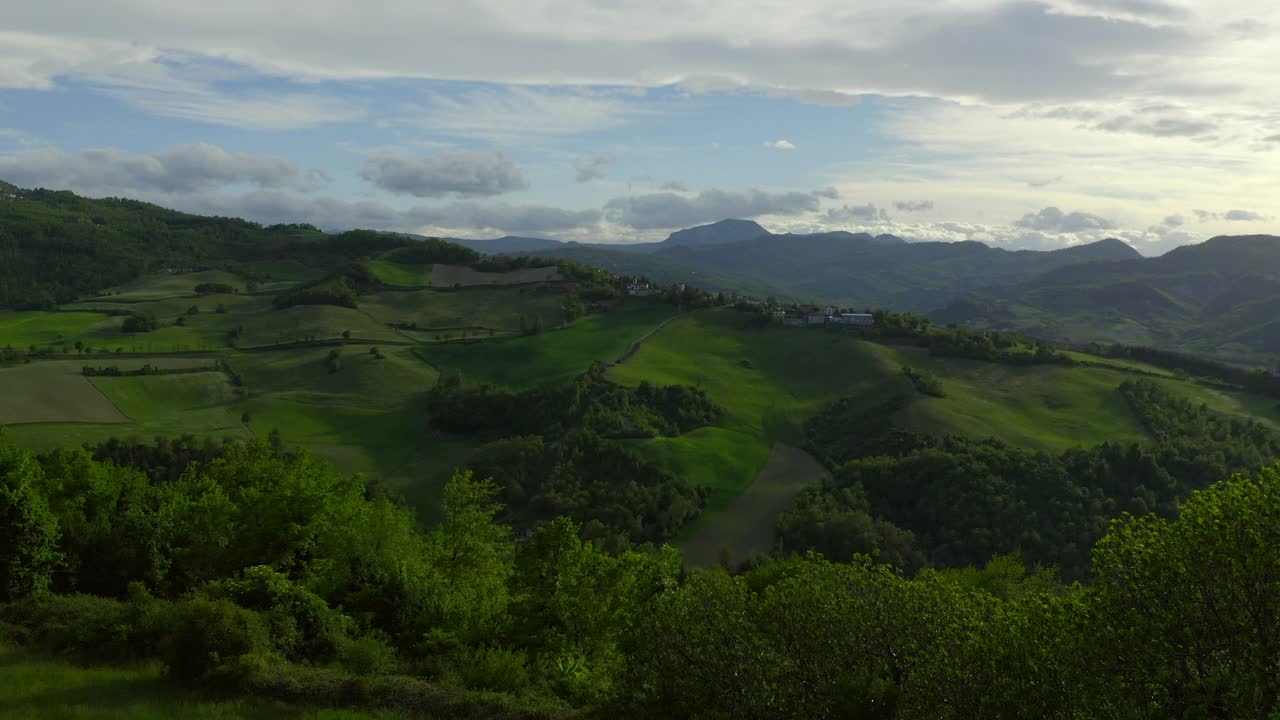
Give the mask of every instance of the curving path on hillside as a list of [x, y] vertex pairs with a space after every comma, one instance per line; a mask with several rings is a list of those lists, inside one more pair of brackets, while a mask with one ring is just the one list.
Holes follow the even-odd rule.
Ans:
[[807, 452], [793, 446], [778, 443], [774, 445], [768, 460], [752, 484], [736, 498], [728, 508], [699, 527], [684, 545], [686, 560], [691, 566], [712, 567], [720, 564], [722, 552], [726, 547], [733, 562], [737, 563], [756, 553], [768, 553], [773, 547], [775, 527], [780, 516], [790, 506], [805, 487], [823, 480], [828, 474], [825, 468]]
[[635, 341], [631, 343], [626, 351], [616, 360], [609, 364], [611, 367], [621, 364], [635, 354], [643, 343], [659, 331], [669, 323], [680, 316], [679, 313], [664, 320]]

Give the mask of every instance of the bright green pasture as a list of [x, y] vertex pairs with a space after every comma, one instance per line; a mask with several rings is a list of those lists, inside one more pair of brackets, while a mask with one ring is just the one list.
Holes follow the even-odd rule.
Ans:
[[428, 341], [433, 337], [422, 335], [429, 329], [474, 327], [494, 329], [497, 333], [520, 330], [522, 317], [541, 317], [542, 328], [551, 329], [562, 322], [564, 295], [550, 292], [538, 292], [529, 287], [480, 287], [453, 290], [387, 291], [360, 296], [360, 309], [380, 323], [414, 323], [421, 330], [420, 339]]
[[730, 310], [697, 311], [679, 317], [643, 343], [635, 355], [609, 372], [614, 381], [633, 386], [645, 380], [655, 384], [681, 384], [698, 386], [727, 411], [721, 426], [772, 440], [794, 438], [796, 425], [831, 401], [849, 395], [881, 398], [892, 384], [902, 387], [891, 360], [893, 352], [879, 345], [853, 340], [840, 333], [815, 329], [747, 326], [748, 315]]
[[584, 317], [568, 328], [511, 338], [502, 338], [470, 344], [428, 344], [418, 347], [419, 354], [440, 370], [460, 370], [467, 380], [493, 383], [514, 388], [521, 388], [567, 381], [586, 371], [594, 361], [613, 362], [623, 355], [631, 344], [658, 326], [672, 314], [672, 309], [666, 305], [647, 304]]
[[391, 285], [425, 287], [430, 285], [432, 265], [426, 264], [407, 264], [384, 260], [373, 260], [369, 262], [369, 269], [383, 282]]
[[0, 311], [0, 347], [7, 346], [25, 350], [33, 345], [41, 349], [52, 347], [60, 348], [73, 346], [75, 341], [94, 331], [118, 328], [121, 320], [97, 313], [85, 312], [5, 311]]
[[82, 667], [61, 661], [37, 657], [0, 645], [0, 717], [27, 720], [241, 720], [389, 720], [403, 716], [395, 713], [346, 709], [310, 708], [257, 698], [216, 698], [178, 688], [162, 678], [160, 669], [153, 665], [132, 668]]
[[145, 300], [188, 295], [195, 296], [195, 285], [206, 283], [228, 284], [244, 293], [245, 283], [243, 278], [220, 269], [189, 273], [155, 273], [146, 275], [133, 281], [104, 292], [100, 297], [109, 297], [119, 300]]
[[320, 340], [339, 339], [345, 331], [349, 331], [354, 339], [365, 339], [379, 341], [406, 341], [404, 337], [369, 314], [362, 309], [323, 305], [305, 305], [257, 313], [246, 316], [239, 321], [243, 329], [238, 345], [244, 347], [275, 345], [313, 338]]
[[224, 318], [234, 314], [241, 314], [271, 309], [271, 296], [236, 294], [212, 294], [200, 296], [169, 297], [151, 300], [120, 302], [113, 299], [93, 299], [63, 306], [66, 310], [89, 310], [105, 312], [117, 311], [147, 313], [153, 314], [163, 322], [169, 323], [186, 314], [191, 307], [196, 307], [200, 313], [195, 318], [215, 319], [217, 306], [222, 305], [227, 312]]
[[658, 438], [632, 443], [634, 449], [666, 470], [686, 479], [690, 484], [707, 488], [710, 492], [704, 514], [711, 516], [723, 511], [737, 495], [751, 485], [767, 461], [770, 453], [769, 443], [759, 436], [716, 427], [707, 427], [673, 438]]
[[913, 429], [938, 435], [994, 436], [1017, 446], [1054, 450], [1093, 445], [1108, 441], [1139, 441], [1148, 437], [1117, 388], [1133, 375], [1115, 370], [1048, 365], [1017, 366], [899, 351], [900, 363], [927, 370], [939, 377], [947, 398], [919, 396], [897, 416], [901, 423]]
[[115, 406], [139, 426], [167, 431], [172, 434], [239, 434], [244, 430], [234, 406], [236, 398], [225, 374], [219, 371], [184, 374], [119, 377], [96, 377], [91, 380]]
[[404, 347], [380, 346], [384, 359], [377, 359], [366, 345], [350, 345], [339, 348], [339, 370], [331, 374], [324, 363], [331, 347], [236, 354], [229, 362], [244, 377], [251, 398], [241, 406], [251, 414], [251, 427], [261, 437], [278, 428], [286, 444], [309, 449], [346, 472], [364, 472], [407, 501], [428, 523], [439, 519], [440, 491], [451, 472], [462, 464], [475, 442], [445, 436], [430, 428], [423, 398], [439, 375]]

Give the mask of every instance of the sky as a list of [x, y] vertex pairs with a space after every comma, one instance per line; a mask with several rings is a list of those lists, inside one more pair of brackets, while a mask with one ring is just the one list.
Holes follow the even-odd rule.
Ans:
[[890, 3], [861, 0], [306, 0], [46, 0], [8, 4], [0, 29], [0, 178], [18, 186], [69, 189], [88, 195], [134, 197], [192, 212], [245, 217], [261, 222], [309, 222], [330, 230], [361, 227], [463, 237], [522, 235], [605, 243], [660, 240], [673, 230], [730, 217], [754, 219], [774, 232], [864, 231], [920, 240], [976, 240], [1007, 248], [1050, 249], [1117, 236], [1148, 256], [1223, 234], [1280, 233], [1280, 4], [1269, 0], [896, 0]]

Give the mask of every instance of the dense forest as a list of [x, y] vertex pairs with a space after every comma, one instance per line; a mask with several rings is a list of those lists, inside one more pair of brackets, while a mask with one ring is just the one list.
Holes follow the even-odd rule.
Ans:
[[1087, 576], [1090, 551], [1112, 519], [1126, 513], [1173, 519], [1189, 493], [1231, 473], [1262, 467], [1280, 456], [1280, 435], [1256, 421], [1224, 415], [1171, 394], [1147, 379], [1126, 382], [1118, 389], [1155, 440], [1144, 445], [1112, 443], [1053, 454], [1012, 447], [994, 439], [932, 438], [896, 428], [883, 420], [904, 402], [898, 397], [867, 412], [851, 402], [838, 402], [806, 423], [809, 446], [834, 470], [831, 481], [808, 489], [778, 523], [780, 547], [793, 551], [816, 549], [831, 559], [848, 560], [858, 554], [876, 554], [884, 561], [908, 571], [924, 566], [953, 567], [977, 564], [997, 554], [1018, 553], [1029, 563], [1056, 566], [1070, 580]]
[[[590, 284], [606, 285], [607, 274], [568, 260], [490, 258], [457, 244], [435, 239], [416, 239], [393, 233], [359, 230], [329, 234], [307, 224], [263, 225], [241, 219], [192, 215], [133, 200], [118, 198], [90, 199], [65, 191], [12, 189], [0, 206], [0, 308], [44, 309], [68, 303], [140, 277], [147, 272], [229, 268], [254, 280], [258, 274], [253, 265], [270, 260], [291, 260], [324, 272], [324, 278], [280, 296], [278, 305], [325, 304], [356, 307], [359, 294], [376, 288], [380, 283], [359, 260], [383, 254], [396, 261], [411, 264], [455, 263], [491, 272], [530, 266], [556, 265], [566, 277]], [[227, 291], [213, 283], [195, 288], [198, 293]]]
[[468, 464], [479, 476], [496, 478], [511, 520], [530, 523], [566, 516], [584, 525], [584, 536], [615, 552], [638, 544], [666, 542], [698, 515], [705, 500], [702, 489], [642, 458], [619, 440], [678, 435], [711, 423], [721, 411], [699, 389], [683, 386], [655, 386], [623, 387], [606, 381], [604, 365], [597, 364], [572, 383], [517, 392], [486, 385], [468, 386], [459, 374], [445, 375], [430, 394], [431, 421], [443, 429], [491, 440], [474, 452]]
[[66, 449], [39, 457], [5, 444], [0, 455], [0, 635], [23, 644], [89, 663], [159, 660], [175, 682], [314, 702], [380, 704], [442, 715], [685, 717], [715, 718], [1268, 717], [1280, 696], [1280, 587], [1271, 571], [1280, 561], [1280, 472], [1268, 469], [1193, 493], [1173, 522], [1153, 513], [1116, 520], [1093, 550], [1087, 584], [1063, 585], [1047, 571], [1027, 575], [1022, 559], [1008, 555], [963, 569], [903, 574], [860, 555], [840, 563], [809, 555], [768, 563], [742, 575], [684, 569], [679, 553], [669, 548], [611, 553], [581, 539], [581, 527], [562, 517], [520, 539], [498, 521], [497, 486], [469, 475], [456, 476], [445, 489], [446, 521], [435, 530], [421, 531], [405, 509], [305, 455], [257, 444], [130, 446], [118, 444], [96, 450]]

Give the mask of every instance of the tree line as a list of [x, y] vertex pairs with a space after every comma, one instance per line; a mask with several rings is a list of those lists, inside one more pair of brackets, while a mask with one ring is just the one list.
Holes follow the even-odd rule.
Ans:
[[834, 470], [830, 481], [807, 489], [778, 522], [778, 540], [782, 553], [817, 549], [829, 558], [843, 560], [868, 553], [909, 572], [925, 566], [956, 567], [979, 563], [996, 554], [1017, 552], [1030, 563], [1056, 566], [1071, 580], [1087, 576], [1090, 551], [1114, 518], [1126, 514], [1173, 519], [1189, 494], [1217, 478], [1262, 467], [1280, 456], [1280, 435], [1257, 421], [1226, 415], [1175, 395], [1148, 379], [1127, 381], [1117, 389], [1153, 438], [1147, 443], [1108, 443], [1055, 454], [1013, 447], [995, 439], [933, 438], [896, 428], [883, 420], [906, 401], [896, 396], [869, 411], [850, 401], [835, 403], [806, 424], [809, 447]]
[[1062, 584], [1048, 571], [1027, 574], [1022, 558], [1003, 556], [966, 568], [904, 574], [862, 555], [838, 563], [813, 554], [767, 563], [741, 574], [687, 569], [671, 547], [609, 553], [582, 537], [583, 527], [560, 517], [519, 540], [499, 519], [496, 487], [471, 475], [456, 475], [444, 489], [445, 522], [422, 530], [404, 508], [308, 456], [262, 445], [230, 443], [216, 447], [112, 448], [101, 461], [82, 448], [37, 455], [0, 444], [0, 636], [84, 662], [160, 661], [174, 682], [337, 704], [415, 702], [414, 710], [445, 716], [503, 713], [506, 717], [841, 718], [1062, 718], [1271, 717], [1280, 696], [1280, 498], [1280, 472], [1272, 468], [1194, 491], [1173, 521], [1154, 514], [1118, 518], [1092, 550], [1088, 584]]

